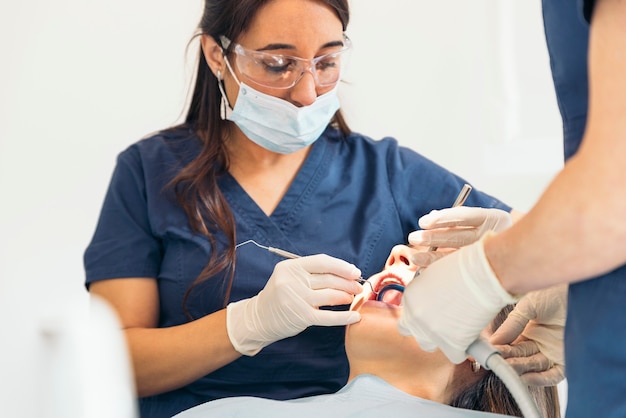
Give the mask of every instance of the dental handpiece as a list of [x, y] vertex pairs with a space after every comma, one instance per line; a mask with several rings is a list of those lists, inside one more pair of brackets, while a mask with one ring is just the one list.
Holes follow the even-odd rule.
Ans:
[[[463, 205], [470, 193], [473, 187], [468, 184], [464, 184], [461, 190], [457, 196], [452, 206], [450, 207], [455, 207]], [[423, 269], [423, 266], [420, 266], [416, 271], [414, 278], [418, 277]], [[434, 246], [430, 246], [427, 251], [431, 252], [432, 251], [436, 251], [438, 247]]]
[[515, 370], [487, 340], [479, 336], [473, 343], [469, 345], [466, 351], [467, 355], [472, 357], [483, 367], [488, 370], [492, 370], [503, 382], [516, 401], [521, 411], [524, 418], [540, 418], [541, 414], [537, 404], [529, 392], [528, 387], [522, 380]]

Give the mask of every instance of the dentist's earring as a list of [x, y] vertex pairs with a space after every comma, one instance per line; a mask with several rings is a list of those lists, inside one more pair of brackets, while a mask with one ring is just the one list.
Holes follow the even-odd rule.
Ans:
[[478, 361], [475, 361], [471, 362], [471, 367], [473, 372], [476, 373], [479, 371], [480, 371], [481, 367], [480, 363]]

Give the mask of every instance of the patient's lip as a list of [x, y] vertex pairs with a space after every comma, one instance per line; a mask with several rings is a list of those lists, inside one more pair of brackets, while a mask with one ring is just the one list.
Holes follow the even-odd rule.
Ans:
[[382, 288], [387, 285], [392, 283], [397, 284], [401, 284], [399, 285], [405, 286], [404, 282], [401, 278], [396, 275], [392, 273], [388, 273], [380, 278], [376, 284], [375, 283], [374, 289], [378, 294]]

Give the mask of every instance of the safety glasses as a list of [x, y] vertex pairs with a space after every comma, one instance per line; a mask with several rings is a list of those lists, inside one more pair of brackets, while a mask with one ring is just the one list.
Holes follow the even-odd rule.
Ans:
[[345, 67], [351, 46], [351, 40], [344, 34], [343, 39], [343, 45], [336, 51], [319, 56], [312, 59], [305, 59], [287, 55], [275, 54], [248, 49], [236, 43], [231, 42], [226, 36], [220, 36], [220, 41], [224, 50], [232, 46], [232, 50], [236, 55], [235, 64], [238, 71], [256, 84], [266, 87], [278, 89], [287, 89], [293, 87], [304, 75], [308, 70], [312, 74], [317, 86], [325, 87], [334, 85], [338, 82]]

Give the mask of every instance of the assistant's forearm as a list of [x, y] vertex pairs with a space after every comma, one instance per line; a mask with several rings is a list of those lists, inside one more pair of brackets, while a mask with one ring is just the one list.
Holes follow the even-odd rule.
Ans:
[[226, 331], [226, 310], [222, 310], [213, 314], [186, 324], [169, 328], [151, 329], [130, 328], [125, 331], [131, 355], [138, 395], [142, 397], [161, 393], [181, 387], [233, 361], [242, 355], [233, 348]]
[[598, 153], [590, 152], [586, 154], [581, 152], [578, 156], [573, 157], [544, 193], [532, 210], [509, 229], [486, 241], [485, 249], [488, 260], [504, 287], [511, 293], [516, 294], [556, 284], [573, 282], [602, 274], [626, 262], [626, 254], [623, 250], [623, 244], [626, 240], [626, 222], [621, 222], [616, 215], [626, 213], [626, 199], [623, 192], [626, 188], [626, 177], [611, 172], [623, 162], [605, 160], [605, 164], [597, 164]]
[[622, 221], [626, 210], [626, 166], [624, 162], [626, 149], [626, 3], [618, 0], [597, 0], [590, 32], [589, 53], [589, 112], [585, 136], [579, 151], [566, 165], [544, 193], [531, 211], [508, 230], [485, 242], [486, 256], [503, 285], [510, 293], [519, 293], [542, 287], [581, 280], [602, 274], [626, 263], [626, 253], [622, 248], [626, 240], [626, 222]]

